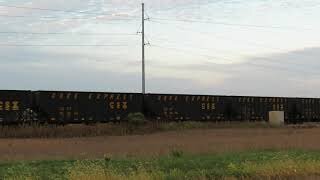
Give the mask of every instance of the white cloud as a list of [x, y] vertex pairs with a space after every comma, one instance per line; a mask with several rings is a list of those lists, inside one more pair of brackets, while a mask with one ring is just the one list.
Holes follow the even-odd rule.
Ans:
[[[247, 1], [243, 0], [234, 1], [214, 0], [209, 1], [197, 0], [146, 0], [146, 12], [151, 17], [203, 20], [210, 19], [214, 21], [232, 24], [253, 24], [265, 26], [280, 26], [285, 28], [256, 28], [233, 26], [227, 26], [218, 24], [171, 22], [167, 21], [153, 22], [146, 22], [147, 37], [152, 45], [159, 45], [171, 48], [173, 50], [149, 47], [146, 49], [148, 81], [148, 90], [152, 92], [215, 94], [303, 96], [318, 96], [319, 83], [317, 70], [320, 66], [318, 60], [320, 43], [318, 33], [320, 26], [318, 19], [320, 12], [317, 0], [299, 1], [286, 0], [282, 1], [270, 1], [266, 2], [258, 0]], [[140, 91], [140, 62], [141, 57], [139, 36], [78, 36], [76, 33], [136, 33], [140, 24], [140, 6], [141, 0], [92, 0], [88, 1], [74, 0], [23, 0], [7, 1], [1, 0], [0, 4], [79, 11], [88, 13], [73, 13], [49, 11], [41, 11], [1, 7], [2, 14], [31, 16], [35, 18], [3, 18], [0, 24], [1, 31], [52, 32], [75, 33], [62, 35], [0, 35], [1, 43], [23, 44], [123, 44], [129, 47], [21, 47], [1, 48], [0, 62], [2, 63], [0, 75], [7, 78], [0, 79], [3, 88], [20, 89], [62, 89], [85, 90]], [[115, 20], [128, 17], [135, 17], [129, 21], [121, 21]], [[53, 16], [57, 19], [40, 19], [45, 16]], [[182, 50], [178, 53], [174, 48]], [[83, 18], [85, 19], [73, 19], [74, 17]]]

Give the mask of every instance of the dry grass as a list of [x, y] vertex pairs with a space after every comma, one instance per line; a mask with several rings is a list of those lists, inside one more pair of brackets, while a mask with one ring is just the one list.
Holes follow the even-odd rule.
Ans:
[[194, 122], [189, 122], [150, 122], [143, 125], [138, 125], [127, 123], [121, 123], [94, 124], [90, 125], [80, 124], [74, 124], [62, 126], [63, 125], [45, 125], [37, 126], [39, 125], [3, 126], [0, 127], [0, 138], [58, 138], [81, 137], [111, 136], [120, 136], [140, 134], [147, 134], [166, 131], [184, 130], [189, 129], [193, 129], [234, 128], [272, 128], [267, 124], [263, 122], [252, 123], [228, 122], [219, 123], [207, 122]]
[[129, 133], [129, 129], [126, 125], [110, 124], [99, 124], [91, 125], [76, 124], [72, 125], [64, 125], [66, 126], [58, 125], [52, 125], [32, 126], [28, 125], [24, 126], [4, 126], [0, 127], [0, 138], [56, 138], [79, 137], [84, 137], [108, 135], [125, 135]]
[[164, 179], [163, 176], [164, 172], [147, 171], [143, 167], [139, 167], [137, 168], [139, 169], [130, 171], [124, 174], [125, 173], [120, 173], [113, 169], [109, 168], [105, 166], [98, 165], [95, 163], [84, 163], [80, 161], [73, 166], [73, 167], [69, 169], [68, 175], [68, 179], [71, 180], [160, 180]]
[[71, 158], [75, 159], [100, 158], [106, 154], [112, 157], [147, 156], [166, 155], [174, 149], [183, 151], [189, 153], [217, 153], [239, 151], [243, 151], [255, 149], [273, 149], [280, 150], [293, 149], [320, 150], [320, 145], [319, 141], [320, 137], [320, 128], [296, 128], [286, 127], [284, 128], [224, 128], [183, 130], [153, 133], [146, 135], [112, 136], [65, 138], [37, 138], [15, 139], [9, 138], [0, 140], [0, 160], [23, 160], [60, 159]]
[[253, 162], [246, 162], [242, 163], [239, 165], [232, 164], [232, 163], [228, 165], [228, 171], [233, 172], [235, 172], [241, 174], [247, 174], [251, 176], [260, 177], [270, 178], [285, 177], [305, 177], [311, 175], [320, 177], [320, 162], [318, 161], [309, 160], [305, 161], [301, 160], [296, 161], [291, 159], [287, 159], [289, 160], [274, 161], [268, 162], [259, 162], [261, 163]]

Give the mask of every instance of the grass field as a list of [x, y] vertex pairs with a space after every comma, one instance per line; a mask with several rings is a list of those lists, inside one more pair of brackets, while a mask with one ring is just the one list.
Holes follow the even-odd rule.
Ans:
[[235, 153], [209, 154], [199, 155], [186, 154], [178, 150], [173, 150], [169, 155], [149, 158], [111, 158], [105, 157], [105, 159], [73, 161], [75, 160], [16, 162], [0, 163], [0, 179], [59, 179], [82, 180], [92, 179], [96, 180], [113, 179], [146, 179], [239, 179], [247, 178], [258, 179], [264, 178], [267, 179], [293, 179], [291, 178], [299, 179], [320, 178], [320, 152], [312, 151], [293, 150], [281, 151], [266, 150], [241, 152]]
[[156, 123], [137, 126], [118, 124], [106, 124], [89, 126], [79, 125], [52, 127], [13, 127], [3, 128], [0, 132], [0, 169], [0, 179], [13, 179], [18, 180], [23, 179], [34, 179], [97, 180], [120, 180], [124, 179], [145, 180], [157, 179], [161, 180], [180, 179], [320, 179], [320, 126], [314, 125], [271, 127], [266, 124], [245, 123], [241, 124], [228, 123], [224, 124], [191, 122], [183, 123]]

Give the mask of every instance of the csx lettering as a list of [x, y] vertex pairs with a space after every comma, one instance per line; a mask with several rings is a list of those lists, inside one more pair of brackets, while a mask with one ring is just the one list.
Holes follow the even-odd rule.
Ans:
[[3, 110], [8, 111], [16, 111], [20, 110], [19, 103], [19, 101], [0, 101], [0, 111], [5, 111]]
[[12, 110], [14, 111], [18, 111], [20, 109], [19, 106], [19, 102], [17, 101], [13, 101], [12, 104]]
[[114, 109], [121, 110], [119, 109], [127, 110], [128, 106], [128, 103], [126, 102], [110, 102], [109, 105], [109, 109], [114, 110]]
[[109, 104], [109, 108], [112, 109], [114, 109], [114, 102], [110, 102]]
[[117, 109], [121, 109], [121, 102], [117, 102], [116, 105], [117, 103]]
[[215, 110], [216, 109], [215, 104], [216, 103], [202, 103], [201, 105], [201, 109], [204, 110]]
[[5, 109], [6, 111], [10, 111], [11, 104], [10, 101], [5, 101]]
[[122, 107], [125, 111], [128, 107], [127, 102], [123, 102], [122, 104], [124, 105]]

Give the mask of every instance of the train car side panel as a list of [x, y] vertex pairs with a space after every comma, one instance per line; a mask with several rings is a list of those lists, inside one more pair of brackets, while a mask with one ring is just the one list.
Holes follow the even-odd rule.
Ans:
[[115, 93], [93, 92], [89, 92], [45, 91], [40, 91], [35, 93], [36, 99], [37, 108], [41, 118], [43, 122], [59, 123], [63, 123], [100, 122], [119, 121], [125, 119], [129, 113], [142, 112], [142, 94], [124, 93]]
[[31, 91], [10, 91], [8, 91], [4, 90], [0, 91], [0, 122], [4, 124], [18, 123], [28, 121], [32, 120], [30, 116], [31, 112], [32, 100]]

